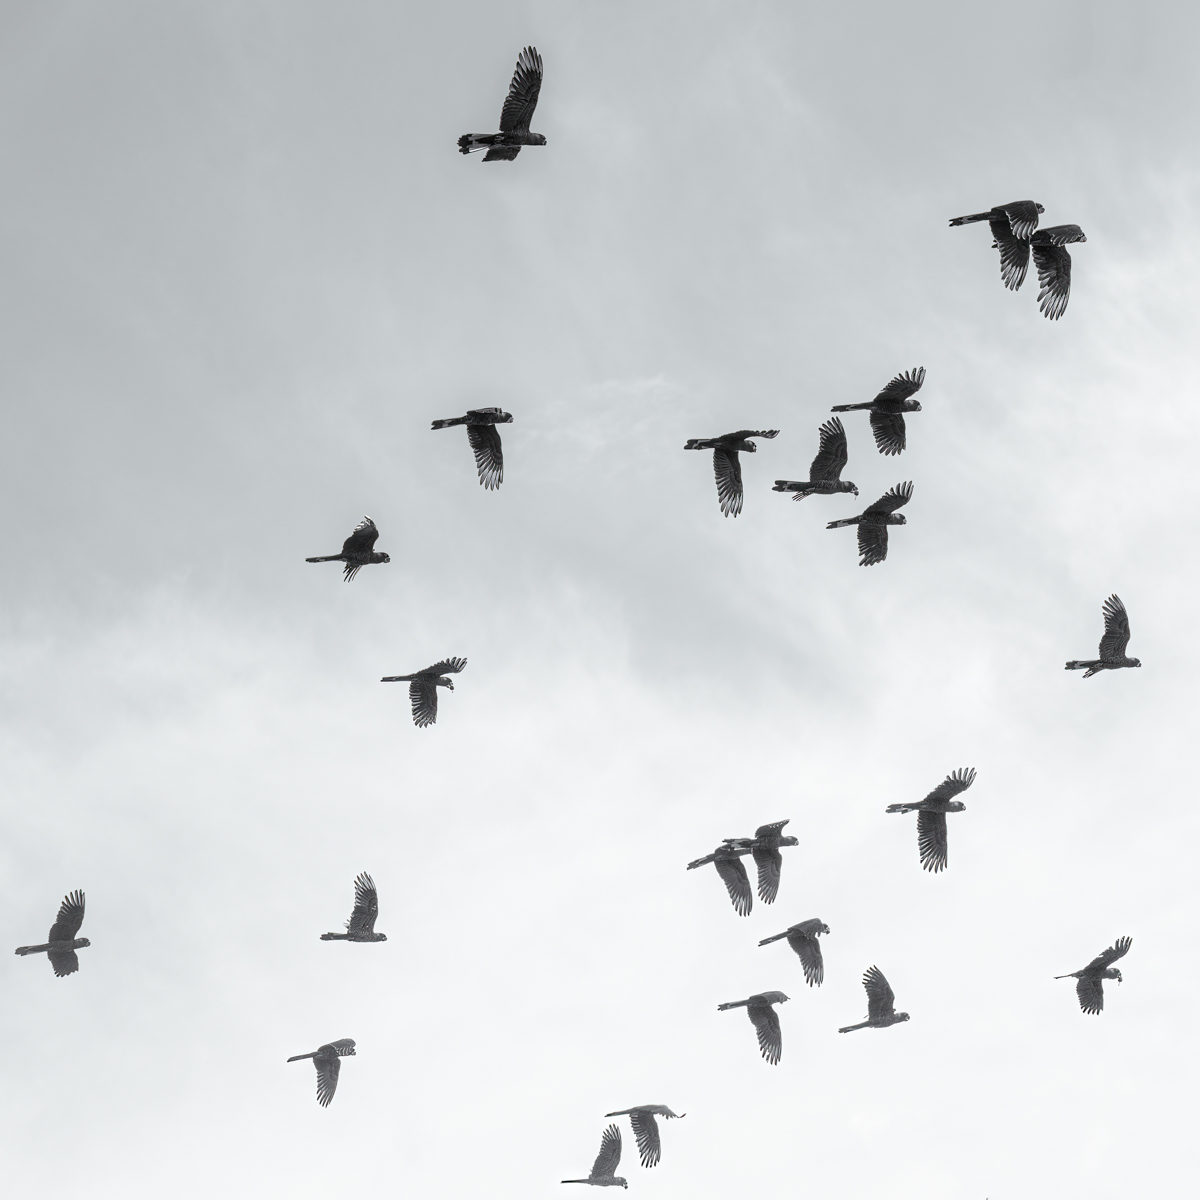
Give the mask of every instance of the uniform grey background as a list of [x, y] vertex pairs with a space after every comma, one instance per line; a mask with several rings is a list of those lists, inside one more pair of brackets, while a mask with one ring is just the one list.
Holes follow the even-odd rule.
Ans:
[[[3, 583], [2, 1132], [11, 1195], [49, 1197], [554, 1196], [592, 1164], [606, 1110], [659, 1101], [689, 1115], [665, 1128], [662, 1166], [642, 1172], [627, 1131], [623, 1172], [643, 1196], [726, 1197], [746, 1189], [824, 1197], [1125, 1196], [1152, 1181], [1168, 1195], [1192, 1178], [1196, 810], [1189, 744], [1196, 722], [1197, 156], [1196, 10], [1181, 4], [1051, 3], [1026, 11], [957, 3], [222, 3], [10, 3], [0, 9]], [[905, 478], [917, 486], [886, 565], [858, 568], [852, 531], [825, 532], [853, 497], [792, 502], [768, 490], [775, 477], [803, 478], [830, 405], [868, 399], [897, 371], [920, 364], [929, 372], [901, 459], [876, 455], [862, 414], [849, 415], [850, 477], [868, 501]], [[947, 229], [947, 218], [1025, 196], [1085, 229], [1068, 314], [1056, 325], [1037, 314], [1035, 280], [1007, 294], [985, 228]], [[788, 816], [795, 835], [778, 902], [739, 921], [714, 874], [683, 869], [718, 840]], [[460, 132], [493, 130], [518, 50], [532, 42], [547, 66], [535, 127], [550, 145], [487, 168], [454, 152]], [[980, 776], [950, 828], [950, 871], [932, 878], [918, 868], [914, 822], [882, 811], [972, 764]], [[683, 441], [746, 426], [784, 431], [745, 463], [745, 515], [720, 517], [708, 454], [683, 454]], [[510, 410], [503, 490], [479, 489], [463, 432], [430, 433], [429, 421], [491, 403]], [[64, 892], [87, 890], [81, 974], [63, 981], [10, 947], [42, 939]], [[1143, 669], [1081, 682], [1062, 662], [1094, 653], [1109, 592], [1126, 600]], [[470, 661], [432, 730], [413, 729], [405, 689], [376, 682], [456, 653]], [[1123, 933], [1135, 941], [1101, 1018], [1085, 1018], [1062, 980]], [[714, 1006], [766, 988], [785, 989], [783, 1065], [762, 1064], [747, 1020]], [[347, 585], [303, 557], [333, 552], [365, 512], [393, 559]], [[826, 986], [810, 992], [790, 951], [755, 941], [816, 914], [828, 922]], [[378, 880], [385, 946], [320, 944], [345, 919], [359, 870]], [[911, 1023], [841, 1038], [835, 1028], [863, 1017], [862, 970], [882, 967]], [[283, 1060], [344, 1035], [359, 1041], [330, 1110], [317, 1108], [312, 1067]]]

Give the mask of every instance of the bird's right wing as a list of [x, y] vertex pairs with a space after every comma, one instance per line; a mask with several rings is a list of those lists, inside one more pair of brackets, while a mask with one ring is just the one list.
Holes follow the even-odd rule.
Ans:
[[75, 950], [57, 951], [48, 951], [48, 958], [57, 977], [63, 977], [79, 971], [79, 960]]
[[657, 1165], [661, 1156], [661, 1147], [659, 1130], [654, 1115], [641, 1109], [634, 1109], [630, 1114], [631, 1125], [638, 1147], [641, 1164], [644, 1168], [651, 1168]]
[[839, 480], [841, 472], [848, 462], [848, 449], [846, 432], [840, 418], [836, 417], [820, 426], [820, 448], [810, 467], [810, 482]]
[[1069, 299], [1071, 279], [1071, 256], [1063, 245], [1034, 244], [1032, 248], [1033, 259], [1038, 272], [1039, 291], [1038, 298], [1039, 309], [1047, 319], [1057, 320], [1064, 314]]
[[[755, 838], [759, 839], [779, 836], [784, 828], [790, 822], [790, 818], [784, 820], [762, 825], [755, 830]], [[735, 841], [738, 839], [726, 839]]]
[[1013, 235], [1018, 238], [1027, 240], [1032, 237], [1037, 228], [1039, 221], [1039, 212], [1036, 202], [1026, 200], [1009, 203], [1001, 206], [1008, 220], [1008, 225]]
[[924, 869], [935, 873], [946, 869], [948, 862], [948, 844], [946, 814], [940, 811], [920, 810], [917, 822], [920, 861]]
[[823, 985], [823, 957], [820, 945], [815, 935], [804, 937], [797, 937], [792, 945], [801, 963], [806, 982], [810, 987]]
[[735, 857], [717, 857], [714, 864], [718, 873], [725, 885], [734, 908], [739, 916], [747, 916], [752, 909], [753, 897], [748, 876], [741, 858]]
[[432, 726], [436, 722], [438, 701], [436, 684], [429, 680], [415, 680], [410, 683], [410, 697], [414, 724], [418, 727]]
[[903, 401], [916, 393], [922, 387], [925, 376], [925, 367], [920, 367], [899, 374], [890, 381], [875, 397], [873, 403]]
[[467, 661], [464, 657], [454, 657], [441, 661], [423, 670], [417, 674], [428, 676], [441, 676], [446, 674], [459, 673], [465, 668]]
[[860, 523], [858, 527], [857, 539], [861, 566], [876, 565], [886, 559], [888, 546], [888, 526]]
[[539, 95], [543, 76], [543, 66], [541, 56], [533, 46], [523, 48], [518, 58], [508, 94], [502, 109], [499, 126], [502, 132], [528, 133]]
[[50, 930], [48, 941], [69, 941], [75, 938], [83, 922], [85, 910], [85, 899], [83, 891], [77, 890], [68, 894], [62, 902], [55, 921]]
[[894, 486], [885, 494], [866, 509], [865, 513], [889, 514], [893, 512], [907, 504], [912, 497], [914, 488], [912, 482], [906, 482]]
[[741, 512], [743, 504], [743, 487], [739, 456], [738, 451], [719, 448], [714, 450], [714, 470], [720, 507], [723, 514], [736, 516]]
[[1114, 945], [1104, 951], [1090, 962], [1084, 969], [1087, 972], [1098, 972], [1108, 968], [1111, 964], [1124, 956], [1132, 946], [1132, 939], [1128, 937], [1123, 937], [1118, 939]]
[[894, 1015], [894, 993], [883, 974], [876, 966], [871, 966], [864, 975], [863, 982], [868, 998], [868, 1018], [873, 1021]]
[[371, 518], [365, 516], [349, 537], [343, 543], [342, 554], [371, 553], [379, 534], [378, 530]]
[[906, 447], [906, 428], [903, 413], [873, 412], [869, 416], [870, 423], [879, 453], [886, 455], [899, 455]]
[[503, 455], [501, 438], [495, 424], [469, 424], [467, 428], [468, 439], [474, 454], [480, 483], [488, 490], [497, 490], [503, 480]]
[[994, 239], [993, 247], [999, 250], [1001, 278], [1008, 290], [1018, 291], [1024, 281], [1028, 268], [1030, 252], [1029, 242], [1023, 237], [1014, 234], [1007, 220], [994, 220], [989, 223]]
[[603, 1132], [601, 1145], [591, 1171], [591, 1178], [611, 1178], [619, 1165], [622, 1151], [622, 1141], [619, 1128], [614, 1124], [610, 1124]]
[[781, 1030], [778, 1015], [771, 1005], [748, 1005], [748, 1014], [755, 1028], [762, 1057], [771, 1065], [777, 1065], [781, 1058], [782, 1046]]
[[330, 1104], [336, 1091], [340, 1070], [340, 1058], [335, 1055], [321, 1055], [313, 1060], [317, 1073], [317, 1097], [319, 1105], [326, 1107]]
[[348, 929], [352, 935], [369, 935], [373, 933], [378, 913], [378, 900], [376, 887], [371, 876], [364, 872], [355, 879], [355, 901]]
[[924, 799], [923, 803], [931, 801], [947, 801], [964, 791], [972, 785], [976, 776], [975, 768], [961, 768], [947, 775], [945, 780], [929, 793]]
[[1103, 1010], [1104, 1002], [1102, 981], [1095, 977], [1082, 976], [1077, 980], [1076, 987], [1077, 996], [1082, 1011], [1088, 1014], [1097, 1015]]
[[511, 161], [515, 159], [521, 151], [521, 146], [492, 146], [487, 151], [482, 161], [486, 163], [490, 161]]
[[761, 901], [768, 904], [773, 903], [777, 896], [781, 876], [782, 856], [778, 848], [760, 848], [752, 849], [752, 855], [757, 867], [758, 875], [758, 894]]
[[1104, 602], [1103, 611], [1105, 623], [1105, 632], [1099, 644], [1099, 653], [1103, 660], [1118, 660], [1124, 657], [1130, 637], [1130, 629], [1128, 616], [1123, 603], [1117, 595], [1113, 594]]

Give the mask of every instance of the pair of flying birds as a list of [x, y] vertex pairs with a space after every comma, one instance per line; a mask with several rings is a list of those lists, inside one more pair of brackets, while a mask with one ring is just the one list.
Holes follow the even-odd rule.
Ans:
[[[606, 1113], [606, 1117], [628, 1115], [638, 1147], [641, 1164], [646, 1168], [654, 1168], [661, 1160], [661, 1138], [656, 1118], [679, 1119], [687, 1114], [676, 1114], [666, 1105], [641, 1105], [629, 1109]], [[579, 1183], [594, 1186], [613, 1186], [628, 1187], [627, 1180], [615, 1174], [620, 1162], [622, 1151], [622, 1140], [619, 1126], [611, 1124], [603, 1131], [601, 1146], [588, 1178], [563, 1180], [562, 1183]]]

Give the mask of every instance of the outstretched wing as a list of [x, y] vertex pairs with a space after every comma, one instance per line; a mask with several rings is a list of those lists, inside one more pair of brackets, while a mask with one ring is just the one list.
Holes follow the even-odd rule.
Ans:
[[755, 831], [755, 839], [761, 839], [779, 836], [784, 827], [789, 823], [790, 819], [784, 820], [759, 826]]
[[875, 397], [873, 403], [877, 404], [890, 402], [894, 403], [902, 401], [915, 394], [922, 387], [925, 376], [925, 367], [920, 367], [899, 374], [890, 381]]
[[1023, 283], [1028, 269], [1030, 250], [1029, 242], [1024, 236], [1015, 234], [1011, 228], [1009, 220], [991, 220], [990, 226], [994, 239], [993, 246], [999, 251], [1001, 278], [1008, 290], [1018, 290]]
[[317, 1097], [319, 1105], [326, 1107], [330, 1104], [336, 1091], [340, 1070], [340, 1058], [335, 1055], [320, 1054], [313, 1060], [317, 1073]]
[[1077, 995], [1081, 1009], [1085, 1014], [1098, 1015], [1103, 1009], [1104, 1003], [1102, 979], [1095, 977], [1082, 976], [1077, 980], [1076, 987]]
[[1036, 230], [1039, 222], [1039, 210], [1036, 202], [1026, 200], [1013, 202], [1000, 206], [1007, 218], [1007, 224], [1015, 237], [1028, 240]]
[[1123, 603], [1117, 595], [1113, 594], [1104, 602], [1103, 611], [1105, 623], [1105, 632], [1099, 644], [1099, 651], [1101, 659], [1109, 661], [1122, 659], [1125, 655], [1130, 636], [1130, 627], [1127, 613]]
[[755, 1028], [762, 1057], [771, 1065], [777, 1065], [781, 1058], [782, 1040], [779, 1018], [774, 1008], [769, 1005], [752, 1005], [747, 1006], [748, 1015]]
[[619, 1165], [622, 1151], [622, 1141], [619, 1128], [614, 1124], [610, 1124], [603, 1132], [601, 1145], [591, 1171], [591, 1178], [611, 1178]]
[[[349, 537], [343, 542], [342, 553], [347, 555], [354, 554], [363, 554], [371, 552], [379, 535], [377, 528], [370, 517], [365, 516]], [[349, 577], [349, 567], [347, 573]]]
[[76, 937], [84, 919], [85, 905], [84, 892], [77, 890], [68, 894], [61, 903], [56, 919], [50, 930], [48, 941], [69, 941]]
[[524, 48], [518, 58], [508, 94], [502, 109], [499, 126], [501, 132], [528, 133], [539, 95], [543, 76], [542, 58], [533, 46]]
[[508, 161], [515, 160], [521, 150], [521, 146], [493, 146], [488, 149], [482, 162], [497, 161]]
[[481, 485], [490, 490], [498, 489], [503, 479], [503, 456], [500, 434], [494, 424], [479, 425], [469, 424], [467, 428], [469, 442], [473, 451]]
[[638, 1147], [641, 1164], [646, 1168], [652, 1168], [660, 1162], [661, 1148], [659, 1128], [653, 1114], [642, 1109], [634, 1109], [630, 1114], [631, 1125]]
[[860, 522], [857, 535], [861, 566], [876, 565], [886, 559], [888, 546], [888, 527], [884, 525], [869, 524]]
[[780, 430], [757, 430], [743, 429], [724, 435], [724, 438], [732, 440], [743, 440], [751, 438], [755, 438], [772, 439], [778, 436]]
[[319, 1048], [321, 1053], [333, 1053], [340, 1057], [345, 1056], [354, 1056], [356, 1044], [355, 1040], [351, 1038], [343, 1038], [330, 1043], [326, 1044]]
[[820, 448], [810, 467], [810, 482], [827, 481], [837, 481], [848, 460], [847, 436], [840, 418], [835, 417], [820, 426]]
[[946, 814], [941, 811], [933, 811], [921, 810], [918, 814], [917, 828], [920, 860], [924, 869], [935, 873], [944, 870], [948, 864], [948, 843]]
[[906, 429], [903, 413], [880, 412], [872, 411], [869, 417], [871, 427], [879, 452], [885, 455], [899, 455], [906, 447]]
[[757, 867], [758, 877], [758, 894], [761, 901], [767, 904], [773, 903], [777, 896], [780, 880], [782, 861], [782, 856], [778, 848], [760, 848], [752, 849], [752, 855]]
[[442, 660], [418, 673], [421, 675], [430, 676], [441, 676], [445, 674], [458, 673], [462, 671], [467, 663], [465, 658], [455, 657], [446, 660]]
[[975, 768], [961, 768], [947, 775], [945, 780], [929, 793], [921, 803], [933, 801], [947, 801], [964, 791], [972, 785], [976, 776]]
[[714, 468], [720, 507], [723, 514], [737, 516], [742, 511], [743, 501], [743, 488], [739, 452], [718, 447], [714, 452]]
[[47, 956], [57, 977], [63, 977], [79, 971], [79, 959], [74, 949], [65, 951], [49, 951]]
[[436, 684], [430, 680], [417, 679], [410, 683], [410, 697], [414, 724], [418, 727], [432, 726], [436, 721], [438, 704]]
[[868, 998], [868, 1019], [873, 1022], [894, 1015], [894, 993], [883, 974], [877, 966], [873, 966], [864, 973], [863, 982]]
[[806, 982], [810, 986], [820, 986], [823, 982], [823, 957], [820, 945], [815, 934], [806, 935], [799, 932], [789, 939], [789, 943], [800, 960]]
[[351, 935], [369, 935], [373, 933], [378, 913], [378, 900], [376, 887], [371, 876], [363, 872], [355, 880], [355, 900], [348, 928]]
[[1060, 245], [1034, 244], [1032, 248], [1033, 258], [1038, 274], [1039, 290], [1038, 299], [1039, 309], [1047, 319], [1058, 320], [1065, 311], [1069, 299], [1071, 279], [1071, 256], [1065, 247]]
[[717, 857], [714, 864], [719, 875], [725, 885], [734, 908], [739, 916], [747, 916], [752, 909], [753, 897], [747, 872], [740, 857]]
[[1111, 964], [1124, 956], [1132, 946], [1132, 939], [1128, 937], [1122, 937], [1111, 947], [1107, 949], [1095, 958], [1083, 970], [1089, 973], [1102, 971], [1108, 968]]
[[913, 495], [913, 485], [910, 481], [896, 485], [866, 509], [865, 513], [888, 514], [893, 512], [907, 504]]

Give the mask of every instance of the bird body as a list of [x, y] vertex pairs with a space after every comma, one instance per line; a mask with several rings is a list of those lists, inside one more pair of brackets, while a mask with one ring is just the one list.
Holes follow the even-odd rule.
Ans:
[[312, 1058], [317, 1074], [317, 1102], [323, 1107], [328, 1107], [336, 1091], [340, 1070], [340, 1057], [356, 1055], [354, 1039], [344, 1038], [318, 1047], [316, 1051], [287, 1058], [288, 1063]]
[[744, 1000], [718, 1004], [718, 1012], [746, 1006], [748, 1016], [755, 1029], [762, 1058], [771, 1065], [778, 1065], [781, 1058], [782, 1048], [781, 1030], [778, 1016], [773, 1006], [787, 1001], [789, 997], [779, 991], [771, 991], [751, 996]]
[[46, 943], [17, 947], [14, 953], [21, 956], [37, 953], [46, 953], [56, 977], [64, 977], [79, 971], [79, 961], [75, 950], [90, 947], [89, 939], [77, 937], [85, 912], [85, 897], [83, 891], [77, 890], [66, 895], [60, 905], [55, 921], [50, 929]]
[[431, 429], [436, 430], [466, 424], [469, 443], [474, 454], [480, 484], [488, 490], [497, 490], [503, 480], [503, 454], [501, 438], [495, 425], [513, 422], [513, 416], [497, 407], [470, 410], [462, 417], [434, 420]]
[[782, 862], [781, 848], [798, 846], [800, 840], [793, 836], [784, 836], [780, 833], [790, 820], [784, 820], [758, 827], [753, 838], [734, 838], [724, 839], [724, 845], [740, 852], [750, 851], [757, 868], [759, 899], [770, 905], [777, 897], [781, 874]]
[[660, 1134], [656, 1118], [661, 1116], [665, 1119], [680, 1119], [687, 1114], [676, 1114], [665, 1105], [640, 1105], [629, 1109], [605, 1113], [606, 1117], [629, 1115], [631, 1119], [631, 1125], [638, 1146], [641, 1165], [646, 1168], [651, 1168], [657, 1165], [661, 1157]]
[[885, 811], [889, 813], [901, 813], [918, 812], [918, 838], [920, 859], [923, 869], [937, 873], [948, 866], [948, 846], [946, 814], [965, 811], [965, 803], [952, 798], [972, 786], [976, 776], [975, 768], [964, 768], [953, 772], [921, 801], [890, 804]]
[[384, 933], [375, 933], [374, 928], [378, 913], [378, 900], [377, 891], [372, 877], [366, 873], [362, 873], [355, 880], [355, 899], [351, 918], [345, 923], [346, 933], [327, 933], [320, 935], [320, 940], [344, 940], [352, 942], [380, 942], [388, 940]]
[[868, 999], [868, 1020], [849, 1026], [840, 1028], [838, 1032], [843, 1033], [867, 1027], [882, 1028], [907, 1021], [911, 1018], [907, 1012], [896, 1012], [894, 1006], [894, 994], [888, 982], [877, 966], [873, 966], [864, 973], [863, 983]]
[[879, 452], [885, 455], [899, 455], [906, 447], [906, 429], [903, 413], [922, 411], [921, 403], [912, 398], [923, 385], [926, 368], [920, 367], [897, 375], [869, 402], [833, 406], [831, 412], [869, 411], [872, 430]]
[[826, 529], [857, 525], [860, 566], [874, 565], [887, 559], [888, 538], [887, 525], [906, 525], [906, 516], [895, 513], [896, 509], [908, 503], [913, 493], [913, 486], [910, 481], [895, 486], [858, 516], [829, 522]]
[[466, 665], [466, 658], [452, 658], [439, 662], [428, 668], [410, 675], [382, 678], [381, 682], [411, 682], [409, 690], [414, 724], [418, 727], [426, 727], [435, 724], [437, 715], [437, 687], [444, 687], [454, 691], [454, 682], [447, 677], [447, 673], [459, 673]]
[[824, 972], [822, 951], [817, 939], [820, 934], [829, 935], [830, 928], [818, 918], [812, 918], [791, 926], [785, 932], [760, 940], [758, 944], [761, 947], [786, 938], [789, 945], [800, 959], [806, 983], [810, 986], [820, 986], [823, 982]]
[[793, 500], [800, 501], [814, 494], [825, 495], [843, 493], [858, 495], [858, 489], [853, 483], [841, 480], [840, 476], [848, 460], [847, 440], [845, 430], [840, 418], [836, 417], [820, 426], [820, 443], [818, 453], [811, 463], [808, 481], [776, 480], [771, 490], [794, 493]]
[[507, 96], [503, 106], [499, 124], [500, 132], [493, 134], [464, 134], [457, 140], [460, 153], [467, 155], [478, 150], [487, 149], [484, 161], [514, 161], [523, 146], [545, 146], [547, 142], [544, 135], [530, 132], [530, 126], [538, 100], [543, 77], [543, 66], [541, 56], [534, 47], [530, 46], [523, 49], [518, 58]]
[[614, 1175], [621, 1159], [622, 1145], [620, 1130], [615, 1124], [610, 1124], [603, 1132], [601, 1146], [590, 1173], [586, 1179], [563, 1180], [562, 1183], [577, 1183], [607, 1187], [612, 1186], [629, 1187], [627, 1182], [624, 1178]]
[[1104, 1008], [1103, 979], [1114, 979], [1120, 984], [1123, 980], [1122, 973], [1111, 964], [1124, 956], [1131, 949], [1132, 939], [1126, 936], [1117, 940], [1112, 947], [1104, 951], [1079, 971], [1055, 977], [1056, 979], [1075, 978], [1077, 995], [1081, 1009], [1085, 1014], [1098, 1015]]
[[752, 438], [774, 439], [780, 430], [740, 430], [713, 438], [689, 439], [685, 445], [686, 450], [713, 450], [713, 458], [720, 510], [727, 517], [731, 515], [736, 518], [742, 511], [744, 494], [739, 452], [755, 453], [757, 448]]
[[363, 566], [381, 563], [390, 563], [390, 555], [372, 550], [380, 533], [372, 519], [365, 515], [363, 519], [343, 544], [342, 552], [336, 555], [311, 557], [305, 560], [311, 563], [333, 561], [340, 561], [344, 563], [344, 580], [349, 583]]
[[1064, 665], [1067, 670], [1085, 669], [1084, 678], [1091, 677], [1100, 671], [1142, 666], [1140, 659], [1128, 657], [1126, 652], [1130, 636], [1129, 618], [1123, 603], [1117, 595], [1113, 594], [1105, 602], [1102, 610], [1105, 623], [1105, 631], [1099, 644], [1099, 658], [1092, 660], [1071, 660]]

